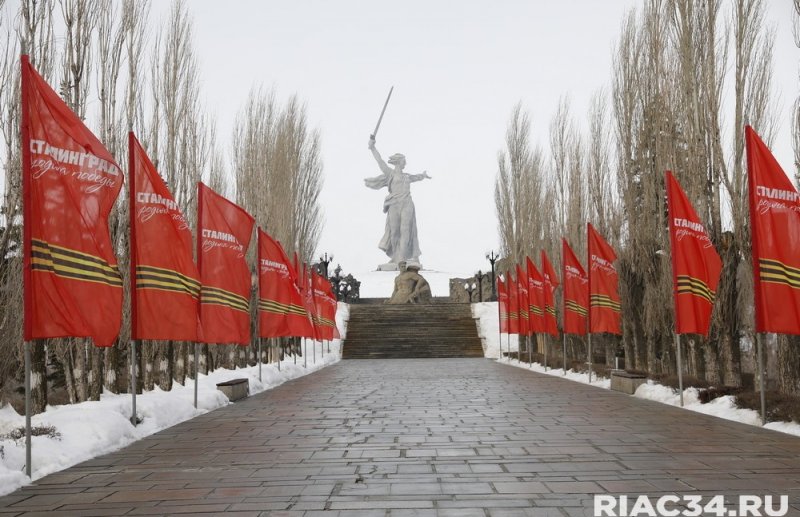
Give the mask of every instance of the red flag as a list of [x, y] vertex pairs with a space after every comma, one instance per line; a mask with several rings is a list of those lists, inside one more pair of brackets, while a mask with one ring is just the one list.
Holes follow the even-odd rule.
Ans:
[[588, 301], [588, 276], [566, 239], [562, 239], [562, 275], [564, 287], [563, 298], [563, 331], [570, 334], [585, 335], [587, 329]]
[[22, 147], [24, 294], [24, 339], [63, 337], [91, 337], [96, 346], [111, 346], [118, 335], [121, 323], [122, 283], [108, 228], [108, 217], [122, 186], [123, 176], [112, 155], [48, 85], [29, 62], [28, 56], [23, 55], [21, 62], [22, 89], [21, 138]]
[[528, 281], [527, 276], [522, 270], [520, 265], [516, 265], [517, 283], [518, 310], [519, 332], [520, 335], [527, 335], [531, 333], [529, 310], [530, 301], [528, 290]]
[[542, 274], [544, 282], [545, 330], [548, 333], [554, 336], [558, 336], [558, 329], [556, 317], [556, 312], [554, 298], [554, 292], [559, 283], [553, 267], [548, 258], [546, 253], [543, 249], [541, 252], [542, 270]]
[[290, 336], [289, 314], [293, 305], [301, 304], [290, 269], [289, 260], [280, 244], [259, 227], [258, 234], [259, 294], [258, 308], [259, 320], [259, 337], [275, 337]]
[[314, 294], [311, 276], [306, 263], [303, 263], [302, 292], [304, 302], [304, 306], [312, 322], [311, 331], [301, 336], [304, 337], [308, 337], [316, 340], [319, 339], [319, 332], [318, 317], [314, 300]]
[[545, 331], [544, 296], [544, 281], [539, 271], [529, 257], [526, 257], [526, 261], [528, 284], [529, 306], [528, 304], [530, 328], [531, 333], [541, 333]]
[[509, 333], [509, 297], [506, 285], [500, 277], [496, 279], [497, 283], [498, 305], [499, 319], [500, 333]]
[[756, 331], [789, 334], [800, 334], [800, 195], [766, 146], [750, 126], [745, 127], [748, 169], [749, 198], [752, 235], [752, 254], [754, 278]]
[[[312, 320], [312, 313], [309, 312], [306, 303], [306, 299], [303, 290], [304, 284], [303, 279], [297, 272], [297, 264], [290, 268], [294, 287], [293, 302], [288, 317], [290, 335], [300, 337], [310, 337], [314, 336], [314, 324]], [[297, 256], [295, 251], [294, 260], [297, 261]]]
[[509, 323], [509, 334], [520, 334], [518, 284], [514, 279], [510, 270], [506, 274], [506, 281], [508, 289], [509, 305], [508, 311]]
[[201, 318], [203, 329], [203, 341], [209, 343], [234, 343], [242, 345], [250, 345], [250, 325], [249, 302], [252, 279], [245, 256], [251, 237], [254, 218], [242, 208], [221, 196], [202, 183], [198, 183], [198, 263], [202, 285], [201, 296]]
[[[200, 284], [198, 272], [193, 260], [192, 235], [189, 225], [163, 180], [134, 135], [129, 132], [129, 173], [131, 257], [131, 293], [132, 339], [198, 341]], [[164, 312], [168, 307], [168, 317]]]
[[675, 312], [675, 332], [679, 334], [690, 333], [708, 335], [712, 310], [722, 264], [699, 218], [681, 187], [671, 172], [667, 170], [666, 178], [670, 234]]
[[620, 300], [618, 292], [618, 275], [613, 264], [617, 257], [611, 247], [594, 228], [591, 224], [587, 222], [589, 266], [589, 300], [590, 304], [589, 319], [589, 332], [594, 333], [606, 332], [621, 335], [620, 323], [621, 311]]
[[331, 285], [329, 281], [312, 269], [312, 283], [314, 295], [314, 301], [317, 318], [319, 338], [329, 340], [334, 338], [336, 303], [331, 292]]

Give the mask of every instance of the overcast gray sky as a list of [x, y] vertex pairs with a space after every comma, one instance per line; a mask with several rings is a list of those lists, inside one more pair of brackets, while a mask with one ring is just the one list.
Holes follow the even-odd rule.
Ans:
[[[387, 257], [376, 247], [384, 228], [383, 199], [387, 192], [366, 189], [362, 179], [380, 173], [366, 146], [390, 86], [395, 88], [376, 142], [385, 157], [399, 151], [407, 156], [406, 173], [428, 172], [434, 179], [412, 184], [412, 194], [416, 207], [423, 266], [463, 276], [488, 267], [483, 253], [498, 246], [493, 196], [497, 152], [502, 148], [506, 125], [513, 105], [520, 100], [533, 117], [535, 139], [546, 148], [549, 121], [561, 96], [570, 95], [574, 115], [583, 122], [591, 95], [610, 84], [612, 52], [624, 14], [641, 0], [499, 1], [287, 1], [244, 1], [192, 0], [189, 4], [195, 20], [195, 37], [207, 106], [217, 117], [220, 140], [228, 145], [233, 120], [253, 85], [273, 86], [281, 100], [296, 92], [307, 104], [310, 121], [322, 134], [325, 183], [321, 199], [326, 221], [319, 252], [333, 253], [348, 273], [372, 270]], [[768, 0], [768, 20], [777, 25], [775, 80], [782, 120], [775, 151], [784, 168], [791, 166], [789, 112], [798, 88], [797, 70], [800, 53], [792, 44], [790, 28], [791, 3], [784, 0]], [[169, 2], [155, 2], [154, 14], [165, 18]]]

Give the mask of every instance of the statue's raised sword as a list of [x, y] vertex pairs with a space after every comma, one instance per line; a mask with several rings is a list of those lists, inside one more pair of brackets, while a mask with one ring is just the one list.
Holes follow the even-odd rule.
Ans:
[[393, 85], [389, 91], [388, 95], [381, 112], [375, 128], [373, 132], [370, 136], [371, 140], [375, 140], [378, 130], [380, 126], [389, 101], [393, 90]]

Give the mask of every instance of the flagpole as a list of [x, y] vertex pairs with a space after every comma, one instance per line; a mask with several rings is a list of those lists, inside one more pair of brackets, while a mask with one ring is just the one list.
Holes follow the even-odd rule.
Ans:
[[259, 377], [259, 382], [263, 381], [262, 380], [262, 356], [261, 358], [262, 350], [262, 340], [259, 336], [258, 341], [258, 355]]
[[23, 40], [21, 47], [20, 71], [21, 75], [21, 125], [20, 130], [22, 162], [22, 177], [23, 197], [22, 202], [23, 224], [23, 301], [25, 376], [26, 447], [26, 474], [31, 479], [31, 386], [31, 360], [30, 341], [32, 337], [32, 305], [31, 291], [31, 222], [30, 203], [31, 195], [30, 176], [31, 166], [29, 120], [29, 59], [25, 42]]
[[759, 381], [761, 412], [761, 418], [762, 426], [766, 424], [766, 413], [765, 390], [765, 377], [766, 373], [764, 365], [764, 350], [763, 335], [760, 333], [756, 333], [757, 352], [758, 358]]
[[24, 346], [25, 370], [25, 431], [26, 453], [26, 475], [32, 479], [32, 463], [31, 428], [31, 358], [30, 341], [25, 341]]
[[592, 347], [591, 332], [587, 333], [588, 339], [588, 367], [589, 383], [591, 383], [592, 377], [592, 366], [593, 368], [592, 359]]
[[199, 363], [199, 356], [198, 349], [199, 345], [196, 341], [194, 344], [194, 406], [196, 410], [198, 407], [198, 387], [199, 381], [198, 377], [199, 369], [198, 365]]
[[544, 336], [544, 363], [545, 373], [547, 370], [547, 366], [548, 360], [547, 362], [548, 354], [549, 337], [546, 333]]
[[307, 340], [305, 337], [302, 338], [303, 342], [303, 351], [302, 351], [304, 359], [304, 368], [307, 368]]
[[534, 338], [535, 340], [536, 334], [531, 334], [530, 336], [526, 335], [526, 346], [528, 353], [529, 363], [529, 367], [533, 366], [532, 365], [532, 345], [533, 339], [529, 338]]
[[680, 335], [676, 332], [674, 335], [674, 341], [676, 349], [677, 366], [678, 370], [678, 376], [680, 396], [680, 406], [684, 407], [683, 387], [682, 362], [681, 350]]
[[131, 366], [130, 373], [131, 379], [130, 386], [131, 384], [132, 399], [131, 414], [130, 421], [135, 427], [138, 423], [136, 404], [137, 386], [137, 377], [138, 371], [137, 367], [136, 344], [136, 340], [131, 340], [130, 344], [131, 348]]

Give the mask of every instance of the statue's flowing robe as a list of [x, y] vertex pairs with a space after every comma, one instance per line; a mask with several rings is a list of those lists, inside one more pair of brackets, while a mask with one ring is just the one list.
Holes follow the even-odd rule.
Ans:
[[423, 179], [425, 175], [412, 175], [400, 172], [393, 172], [375, 177], [365, 179], [366, 187], [377, 190], [387, 187], [390, 193], [384, 200], [383, 211], [387, 214], [384, 234], [379, 243], [379, 248], [385, 252], [395, 264], [405, 260], [412, 260], [417, 261], [420, 254], [414, 205], [410, 193], [410, 183]]

